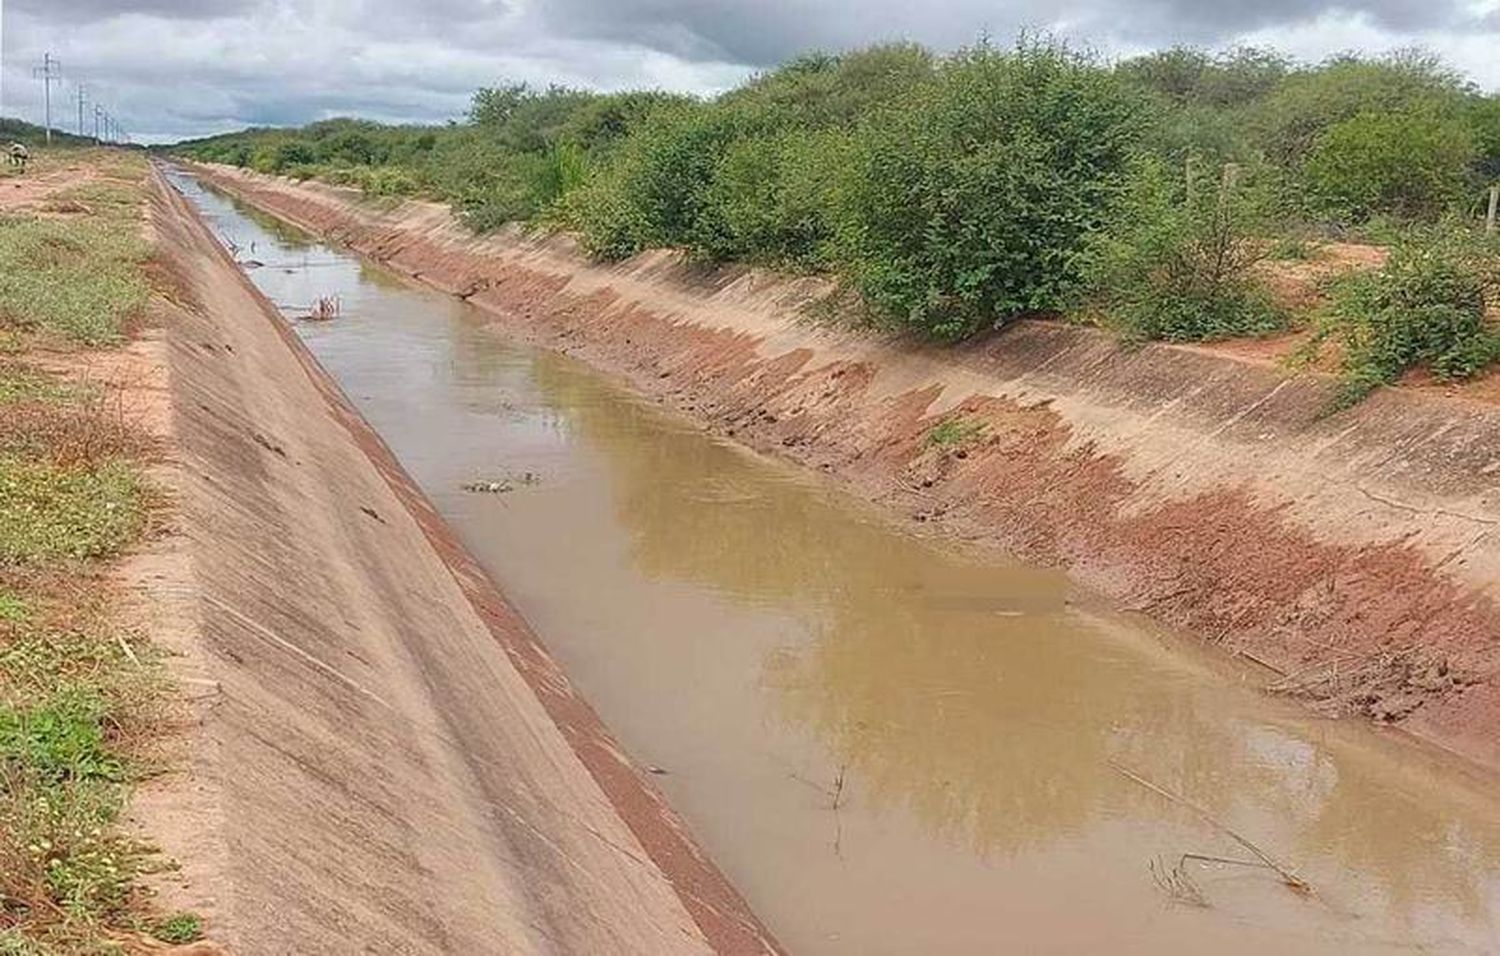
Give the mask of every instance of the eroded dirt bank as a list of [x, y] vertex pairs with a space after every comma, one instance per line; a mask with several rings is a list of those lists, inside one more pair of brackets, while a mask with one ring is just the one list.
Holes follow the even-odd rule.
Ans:
[[163, 262], [184, 293], [166, 323], [171, 402], [182, 475], [180, 510], [193, 576], [191, 602], [201, 636], [204, 682], [213, 698], [196, 732], [205, 809], [196, 840], [219, 860], [209, 928], [235, 952], [770, 953], [776, 945], [610, 738], [517, 616], [465, 555], [391, 457], [184, 202], [159, 176], [154, 183], [152, 216]]
[[380, 207], [350, 191], [265, 177], [239, 170], [198, 167], [204, 177], [248, 202], [490, 310], [507, 332], [579, 355], [740, 440], [833, 473], [869, 496], [956, 536], [997, 545], [1028, 559], [1060, 567], [1123, 604], [1257, 661], [1271, 690], [1304, 696], [1329, 712], [1367, 714], [1491, 766], [1500, 765], [1500, 610], [1500, 553], [1493, 533], [1500, 520], [1500, 408], [1432, 393], [1386, 390], [1352, 411], [1326, 416], [1330, 383], [1196, 349], [1155, 347], [1130, 352], [1092, 330], [1028, 321], [959, 350], [937, 350], [884, 336], [816, 326], [804, 307], [826, 290], [822, 283], [741, 271], [703, 272], [662, 251], [612, 267], [589, 264], [566, 242], [504, 234], [476, 241], [441, 206], [415, 202]]

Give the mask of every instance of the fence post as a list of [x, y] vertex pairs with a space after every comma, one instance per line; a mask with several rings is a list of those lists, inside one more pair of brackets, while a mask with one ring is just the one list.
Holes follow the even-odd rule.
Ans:
[[1226, 163], [1223, 168], [1221, 191], [1224, 198], [1227, 198], [1228, 194], [1233, 191], [1238, 181], [1240, 173], [1240, 166], [1235, 163]]
[[1486, 234], [1492, 234], [1496, 232], [1497, 226], [1497, 213], [1500, 213], [1500, 184], [1490, 186], [1489, 195], [1488, 210], [1486, 220]]

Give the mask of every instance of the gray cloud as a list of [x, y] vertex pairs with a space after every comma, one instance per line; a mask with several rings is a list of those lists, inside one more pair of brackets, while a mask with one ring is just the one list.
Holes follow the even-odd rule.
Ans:
[[244, 12], [255, 6], [258, 0], [132, 0], [122, 3], [115, 0], [10, 0], [12, 11], [37, 15], [57, 23], [78, 24], [94, 23], [116, 17], [131, 14], [157, 15], [174, 19], [207, 19], [224, 17]]
[[1400, 31], [1455, 24], [1465, 16], [1459, 0], [1353, 0], [1261, 0], [1255, 3], [1222, 3], [1194, 0], [1020, 0], [999, 6], [990, 0], [948, 0], [939, 4], [894, 0], [867, 0], [854, 11], [837, 0], [769, 0], [763, 4], [718, 0], [555, 0], [538, 8], [548, 28], [607, 41], [633, 43], [682, 57], [715, 57], [762, 66], [776, 63], [810, 47], [838, 49], [893, 37], [912, 38], [943, 48], [974, 42], [981, 33], [1007, 37], [1019, 29], [1061, 25], [1083, 36], [1160, 42], [1212, 41], [1279, 23], [1310, 21], [1328, 14], [1362, 15], [1374, 24]]
[[986, 0], [865, 0], [855, 8], [845, 0], [8, 0], [3, 111], [39, 118], [41, 97], [28, 72], [46, 50], [60, 56], [70, 82], [83, 78], [131, 129], [166, 138], [257, 124], [288, 124], [348, 113], [395, 120], [438, 121], [461, 114], [474, 87], [510, 79], [611, 89], [656, 86], [696, 92], [715, 92], [758, 70], [809, 48], [837, 49], [890, 39], [912, 39], [943, 50], [974, 42], [984, 32], [1003, 42], [1020, 28], [1045, 30], [1118, 54], [1180, 42], [1219, 46], [1244, 39], [1280, 44], [1307, 58], [1349, 48], [1374, 50], [1414, 44], [1429, 45], [1490, 88], [1500, 86], [1500, 12], [1478, 0], [1263, 0], [1257, 4], [1186, 0]]

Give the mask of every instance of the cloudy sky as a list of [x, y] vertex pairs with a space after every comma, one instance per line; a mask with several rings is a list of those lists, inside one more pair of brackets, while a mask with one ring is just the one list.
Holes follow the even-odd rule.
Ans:
[[438, 121], [461, 115], [473, 88], [507, 79], [611, 89], [653, 87], [709, 93], [732, 85], [749, 73], [809, 48], [832, 49], [903, 37], [941, 49], [964, 45], [984, 33], [1001, 40], [1024, 28], [1050, 31], [1115, 56], [1176, 43], [1271, 45], [1308, 60], [1350, 48], [1372, 52], [1419, 44], [1436, 51], [1487, 89], [1500, 89], [1500, 0], [920, 0], [0, 0], [4, 58], [0, 113], [40, 120], [43, 94], [30, 72], [48, 50], [60, 59], [65, 80], [53, 112], [64, 125], [77, 126], [76, 81], [83, 81], [139, 139], [154, 141], [217, 132], [253, 124], [293, 124], [340, 114], [391, 120]]

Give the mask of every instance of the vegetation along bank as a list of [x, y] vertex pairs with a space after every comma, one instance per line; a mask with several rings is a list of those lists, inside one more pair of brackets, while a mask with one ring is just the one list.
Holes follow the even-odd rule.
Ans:
[[1495, 244], [1482, 232], [1489, 187], [1500, 182], [1500, 103], [1420, 51], [1303, 65], [1265, 50], [1168, 50], [1113, 65], [1045, 41], [1024, 38], [1012, 48], [978, 47], [942, 57], [912, 45], [879, 46], [840, 55], [809, 54], [709, 101], [654, 92], [603, 94], [516, 85], [479, 91], [467, 122], [442, 128], [398, 127], [338, 119], [295, 130], [259, 130], [182, 144], [179, 153], [203, 161], [355, 186], [373, 196], [428, 198], [447, 203], [478, 233], [512, 222], [571, 232], [592, 256], [615, 261], [654, 247], [680, 248], [700, 263], [736, 262], [838, 277], [847, 315], [951, 343], [1026, 315], [1054, 315], [1109, 328], [1129, 341], [1271, 339], [1267, 354], [1339, 373], [1343, 405], [1413, 370], [1447, 381], [1473, 378], [1500, 354], [1486, 310], [1495, 300]]
[[175, 515], [165, 454], [170, 442], [163, 335], [157, 319], [176, 287], [158, 268], [145, 220], [148, 161], [139, 153], [40, 149], [25, 176], [13, 168], [0, 172], [0, 953], [99, 952], [110, 946], [191, 943], [202, 932], [195, 888], [185, 885], [173, 859], [124, 819], [168, 798], [184, 781], [183, 727], [191, 711], [171, 677], [176, 637], [167, 626], [171, 590], [179, 586]]

